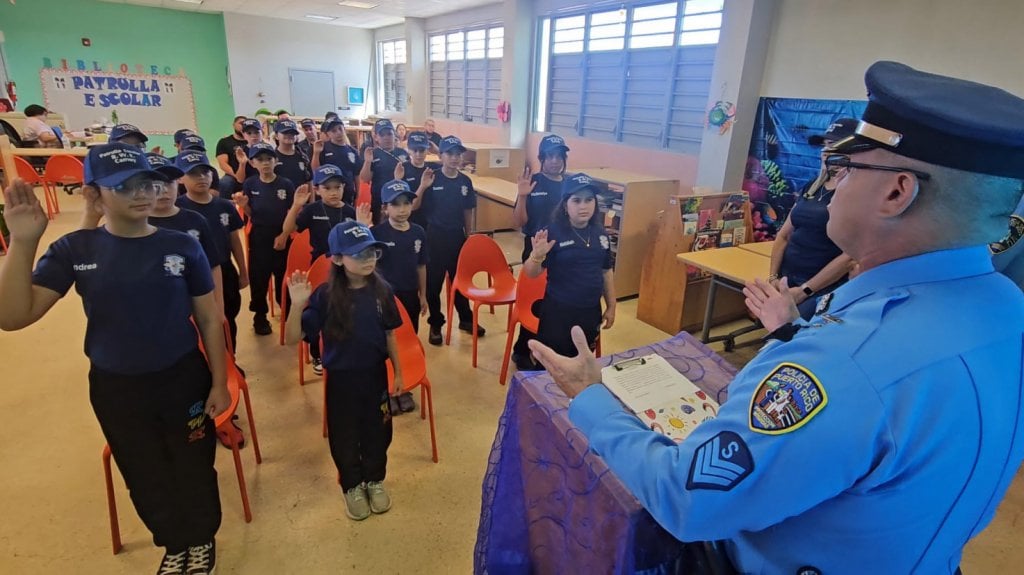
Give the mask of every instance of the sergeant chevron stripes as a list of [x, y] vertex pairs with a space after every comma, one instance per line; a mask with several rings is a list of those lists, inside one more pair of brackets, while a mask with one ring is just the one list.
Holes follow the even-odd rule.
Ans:
[[687, 483], [687, 490], [704, 489], [724, 491], [730, 490], [753, 471], [754, 465], [748, 448], [740, 436], [734, 432], [723, 431], [700, 446], [694, 454]]

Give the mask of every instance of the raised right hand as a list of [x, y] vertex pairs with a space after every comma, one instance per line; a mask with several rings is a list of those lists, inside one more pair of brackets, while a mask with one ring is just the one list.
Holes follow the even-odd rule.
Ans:
[[10, 186], [4, 191], [5, 205], [4, 217], [11, 237], [11, 242], [38, 242], [45, 231], [48, 224], [47, 216], [34, 192], [32, 186], [19, 178], [15, 178]]
[[436, 173], [433, 169], [428, 168], [424, 170], [421, 180], [420, 188], [425, 189], [429, 188], [434, 182]]
[[311, 195], [310, 184], [306, 183], [298, 187], [295, 192], [293, 202], [293, 206], [298, 206], [300, 207], [306, 205], [309, 201]]
[[555, 240], [548, 241], [548, 233], [547, 229], [541, 229], [531, 238], [533, 250], [531, 256], [532, 258], [534, 253], [539, 257], [546, 257], [555, 244]]
[[293, 301], [299, 301], [304, 302], [308, 301], [312, 290], [310, 282], [308, 280], [308, 273], [296, 270], [288, 277], [287, 288], [290, 295]]
[[394, 172], [394, 180], [403, 180], [405, 175], [404, 163], [399, 161], [396, 165]]
[[363, 156], [364, 163], [369, 164], [373, 162], [374, 154], [374, 150], [373, 146], [369, 146], [364, 149]]
[[248, 204], [249, 198], [242, 192], [237, 192], [232, 195], [232, 198], [236, 204], [244, 210]]
[[522, 173], [517, 181], [518, 193], [520, 197], [528, 196], [534, 189], [536, 185], [536, 182], [532, 181], [532, 171], [529, 165], [526, 165]]

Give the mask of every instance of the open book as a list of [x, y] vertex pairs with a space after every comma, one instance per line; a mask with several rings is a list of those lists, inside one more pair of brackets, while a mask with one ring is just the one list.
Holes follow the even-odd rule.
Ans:
[[719, 408], [718, 404], [659, 355], [652, 354], [616, 363], [602, 369], [602, 378], [605, 385], [650, 428], [665, 435], [678, 443], [685, 439], [700, 423], [716, 416]]

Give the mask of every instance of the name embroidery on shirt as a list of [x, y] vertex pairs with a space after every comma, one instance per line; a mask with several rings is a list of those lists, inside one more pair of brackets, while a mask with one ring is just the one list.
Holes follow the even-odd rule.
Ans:
[[182, 256], [175, 254], [170, 255], [165, 255], [164, 260], [163, 267], [166, 275], [177, 277], [181, 277], [183, 272], [185, 269], [185, 260]]
[[772, 435], [784, 434], [800, 428], [808, 422], [827, 405], [828, 400], [826, 392], [814, 374], [804, 367], [797, 364], [785, 362], [778, 365], [757, 387], [751, 399], [749, 417], [749, 427], [752, 431]]
[[576, 244], [575, 240], [568, 240], [558, 243], [559, 247], [566, 247]]
[[74, 264], [73, 267], [74, 271], [90, 271], [98, 269], [98, 264], [94, 263], [87, 264]]

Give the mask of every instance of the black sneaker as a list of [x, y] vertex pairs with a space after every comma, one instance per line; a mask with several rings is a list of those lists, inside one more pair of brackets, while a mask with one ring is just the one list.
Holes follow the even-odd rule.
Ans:
[[184, 575], [188, 557], [188, 550], [176, 553], [166, 552], [157, 571], [157, 575]]
[[399, 396], [389, 396], [390, 411], [392, 416], [397, 416], [403, 413], [400, 406]]
[[216, 561], [216, 555], [215, 540], [200, 546], [189, 547], [187, 551], [188, 558], [185, 573], [187, 575], [213, 575], [215, 571]]
[[266, 335], [271, 335], [273, 332], [272, 327], [269, 321], [264, 317], [258, 317], [254, 319], [253, 325], [256, 334], [261, 336]]
[[[473, 326], [472, 322], [460, 322], [458, 328], [461, 331], [471, 334], [473, 333]], [[477, 325], [477, 337], [483, 337], [486, 333], [486, 329], [481, 325]]]
[[407, 413], [415, 411], [416, 407], [412, 392], [405, 392], [398, 396], [398, 401], [400, 412]]
[[441, 333], [441, 326], [430, 326], [428, 341], [431, 345], [439, 346], [443, 344], [443, 339]]

